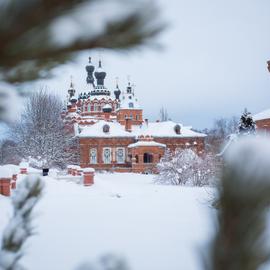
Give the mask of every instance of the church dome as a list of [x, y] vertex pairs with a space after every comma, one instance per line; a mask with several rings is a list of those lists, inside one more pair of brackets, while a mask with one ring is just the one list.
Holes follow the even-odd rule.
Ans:
[[99, 66], [94, 74], [97, 80], [97, 85], [104, 85], [104, 80], [106, 76], [106, 72], [104, 71], [102, 67], [101, 60], [99, 60]]
[[88, 66], [87, 64], [85, 68], [88, 73], [93, 73], [95, 69], [94, 65], [91, 63], [91, 57], [89, 57], [89, 62]]

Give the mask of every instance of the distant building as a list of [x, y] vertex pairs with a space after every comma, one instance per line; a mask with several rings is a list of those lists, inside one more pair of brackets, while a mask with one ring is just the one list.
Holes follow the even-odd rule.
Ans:
[[256, 125], [257, 131], [270, 132], [270, 109], [267, 109], [253, 116], [253, 120], [255, 121]]
[[107, 73], [103, 70], [101, 60], [96, 70], [89, 57], [89, 63], [86, 67], [87, 75], [87, 91], [80, 93], [77, 99], [75, 96], [75, 90], [72, 82], [70, 86], [67, 106], [63, 111], [62, 116], [67, 126], [79, 137], [80, 149], [80, 167], [91, 167], [102, 170], [112, 170], [122, 172], [142, 172], [155, 171], [155, 167], [167, 148], [174, 152], [177, 148], [191, 148], [199, 154], [203, 153], [204, 149], [204, 145], [205, 135], [194, 131], [190, 128], [171, 121], [161, 122], [150, 122], [146, 119], [143, 119], [143, 111], [135, 94], [134, 86], [129, 82], [125, 90], [121, 91], [117, 83], [112, 97], [111, 91], [106, 88], [104, 82]]

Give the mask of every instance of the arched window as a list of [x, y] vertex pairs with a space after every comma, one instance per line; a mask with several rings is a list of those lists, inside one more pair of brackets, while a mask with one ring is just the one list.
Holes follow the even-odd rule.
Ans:
[[129, 103], [129, 108], [134, 108], [134, 103], [132, 102]]
[[91, 106], [92, 105], [88, 104], [87, 109], [88, 112], [92, 111], [91, 110]]
[[97, 164], [97, 149], [96, 148], [92, 148], [91, 150], [90, 148], [90, 153], [89, 158], [90, 164]]
[[98, 111], [98, 106], [96, 102], [94, 105], [94, 110], [95, 112]]
[[122, 164], [125, 163], [125, 148], [121, 147], [120, 149], [120, 147], [116, 149], [116, 160], [118, 164]]
[[111, 148], [103, 148], [103, 162], [106, 164], [110, 164], [111, 162]]
[[149, 153], [144, 153], [144, 163], [153, 163], [153, 155]]

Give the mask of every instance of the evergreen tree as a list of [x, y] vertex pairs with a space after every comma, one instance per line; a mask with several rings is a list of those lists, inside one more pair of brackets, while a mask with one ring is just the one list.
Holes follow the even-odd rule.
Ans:
[[256, 129], [256, 125], [254, 121], [250, 112], [249, 113], [247, 109], [245, 109], [240, 119], [239, 126], [238, 130], [240, 134], [245, 135], [254, 134]]

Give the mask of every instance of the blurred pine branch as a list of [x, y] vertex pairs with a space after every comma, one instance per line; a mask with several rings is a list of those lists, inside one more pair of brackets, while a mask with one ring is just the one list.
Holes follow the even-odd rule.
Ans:
[[219, 197], [217, 202], [218, 210], [217, 231], [210, 249], [210, 260], [206, 264], [205, 270], [257, 270], [270, 260], [270, 250], [266, 235], [267, 223], [270, 201], [270, 161], [269, 157], [270, 149], [269, 138], [265, 139], [252, 137], [247, 137], [238, 142], [230, 150], [225, 160], [225, 164], [222, 177], [218, 189]]
[[[147, 1], [134, 6], [135, 1], [127, 0], [118, 1], [114, 0], [110, 2], [117, 2], [124, 9], [133, 4], [133, 8], [118, 18], [106, 21], [102, 31], [96, 32], [93, 25], [94, 21], [104, 19], [101, 13], [99, 18], [90, 13], [87, 19], [87, 25], [81, 25], [85, 28], [90, 30], [83, 33], [78, 33], [66, 43], [57, 43], [52, 33], [52, 29], [59, 19], [76, 20], [75, 16], [80, 10], [93, 5], [97, 3], [106, 2], [105, 0], [98, 1], [94, 0], [12, 0], [0, 2], [0, 79], [7, 82], [12, 83], [29, 81], [49, 77], [51, 69], [74, 58], [79, 51], [98, 48], [119, 49], [126, 49], [147, 44], [159, 33], [164, 29], [164, 23], [154, 21], [158, 15], [158, 11], [155, 5]], [[58, 35], [72, 35], [69, 30]]]

